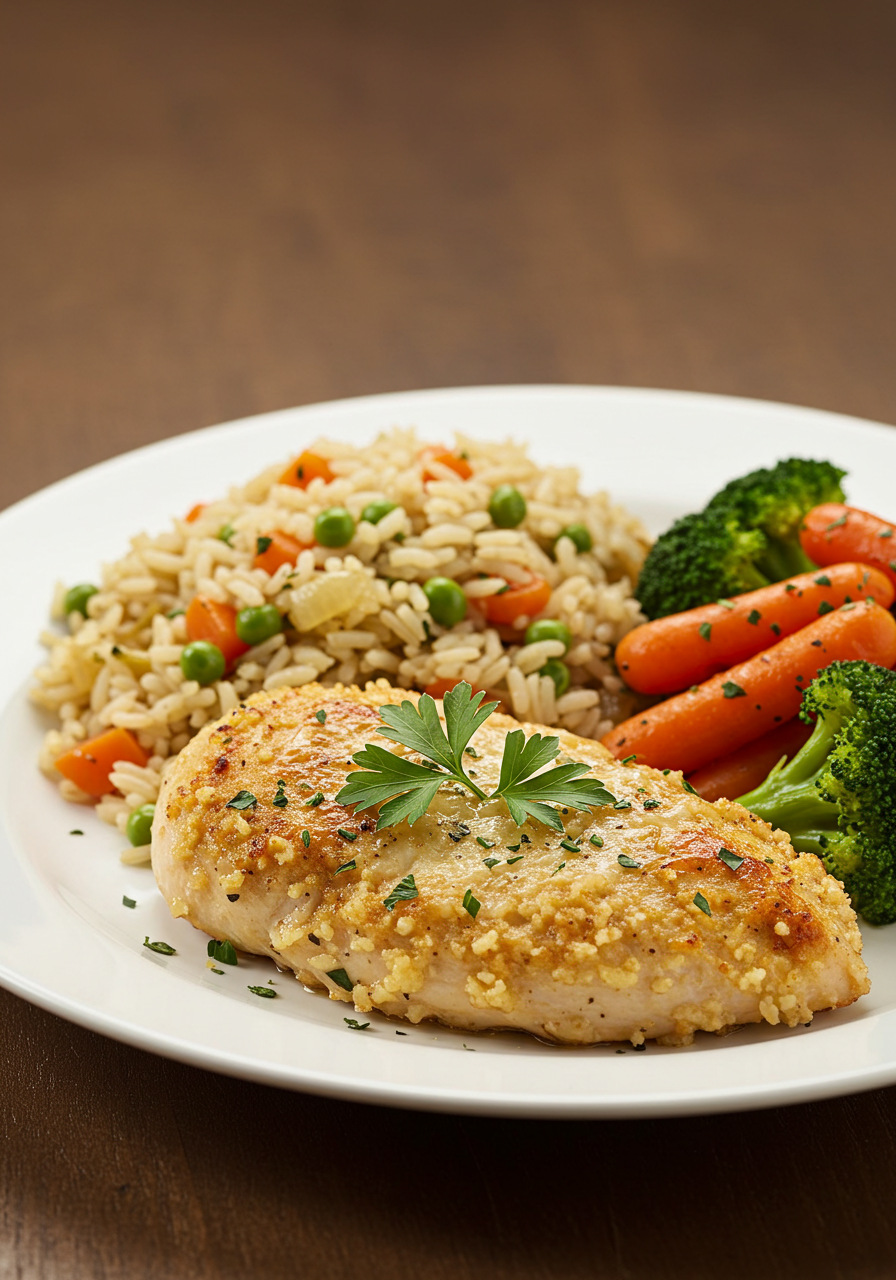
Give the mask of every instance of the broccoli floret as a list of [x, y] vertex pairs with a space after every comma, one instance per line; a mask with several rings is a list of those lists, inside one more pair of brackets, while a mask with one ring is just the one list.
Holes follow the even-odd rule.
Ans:
[[822, 503], [845, 501], [840, 481], [846, 473], [827, 461], [791, 458], [779, 462], [772, 468], [763, 468], [728, 483], [708, 504], [707, 510], [725, 510], [733, 513], [743, 528], [761, 530], [769, 542], [756, 566], [773, 582], [797, 573], [809, 571], [816, 567], [801, 548], [799, 541], [799, 527], [804, 516], [811, 508]]
[[812, 735], [790, 762], [775, 767], [759, 787], [738, 799], [747, 809], [789, 833], [797, 851], [818, 853], [828, 871], [843, 881], [856, 909], [871, 923], [882, 924], [896, 920], [896, 824], [893, 805], [896, 798], [896, 672], [862, 661], [834, 662], [809, 685], [803, 699], [801, 717], [808, 722], [817, 717]]
[[707, 511], [682, 517], [655, 542], [642, 567], [637, 586], [637, 597], [645, 614], [651, 619], [687, 610], [707, 602], [767, 585], [769, 580], [756, 566], [757, 561], [765, 552], [768, 542], [762, 532], [742, 529], [733, 515], [723, 511]]

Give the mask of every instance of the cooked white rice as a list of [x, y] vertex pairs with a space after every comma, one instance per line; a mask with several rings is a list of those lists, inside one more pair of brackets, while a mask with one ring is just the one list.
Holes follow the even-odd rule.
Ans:
[[[68, 634], [53, 630], [42, 634], [49, 658], [37, 671], [33, 700], [58, 716], [59, 725], [47, 733], [39, 761], [45, 773], [59, 781], [53, 762], [63, 753], [112, 726], [130, 729], [150, 757], [146, 768], [120, 761], [110, 777], [117, 790], [95, 804], [100, 817], [123, 830], [131, 810], [156, 798], [165, 764], [205, 725], [257, 690], [321, 682], [361, 683], [384, 676], [401, 687], [423, 689], [433, 681], [463, 679], [497, 694], [516, 716], [598, 738], [629, 710], [610, 656], [621, 637], [644, 619], [631, 592], [650, 541], [641, 523], [602, 493], [582, 495], [575, 467], [536, 467], [523, 446], [457, 437], [456, 446], [474, 472], [468, 481], [436, 462], [426, 464], [437, 477], [424, 483], [420, 441], [411, 430], [394, 429], [364, 448], [320, 439], [308, 448], [328, 460], [334, 481], [315, 479], [304, 489], [278, 484], [284, 461], [207, 507], [192, 524], [179, 517], [167, 532], [134, 536], [128, 554], [103, 566], [100, 589], [87, 603], [88, 618], [63, 612], [65, 584], [57, 585], [51, 616], [67, 623]], [[205, 688], [184, 678], [178, 661], [187, 636], [183, 611], [197, 593], [240, 608], [274, 602], [286, 617], [288, 629], [243, 655], [226, 678]], [[541, 616], [565, 621], [574, 639], [566, 656], [561, 642], [506, 643], [472, 603], [464, 620], [446, 631], [432, 620], [421, 585], [435, 575], [456, 579], [472, 602], [537, 576], [547, 580], [553, 593]], [[309, 544], [315, 515], [332, 506], [346, 506], [358, 522], [351, 543], [338, 551], [316, 546], [272, 575], [252, 566], [258, 537], [279, 529]], [[492, 490], [500, 484], [514, 484], [527, 500], [527, 517], [516, 529], [496, 529], [487, 513]], [[558, 698], [552, 678], [539, 672], [549, 658], [562, 656], [572, 675], [569, 690]], [[559, 533], [573, 522], [586, 525], [594, 545], [584, 554]], [[358, 519], [365, 505], [383, 497], [398, 505], [376, 525]], [[71, 801], [95, 802], [64, 779], [59, 789]], [[529, 618], [515, 620], [521, 639]], [[235, 532], [225, 541], [218, 535], [227, 525]]]

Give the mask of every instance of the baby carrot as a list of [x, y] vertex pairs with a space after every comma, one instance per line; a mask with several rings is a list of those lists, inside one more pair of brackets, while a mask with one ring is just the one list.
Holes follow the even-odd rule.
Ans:
[[812, 727], [796, 717], [727, 755], [690, 774], [687, 781], [702, 798], [712, 802], [723, 797], [735, 799], [758, 786], [767, 776], [773, 766], [783, 757], [791, 758], [811, 735]]
[[249, 646], [239, 639], [236, 630], [236, 611], [232, 606], [198, 594], [187, 607], [185, 619], [187, 634], [191, 641], [206, 640], [216, 645], [221, 651], [228, 666], [248, 650]]
[[815, 563], [824, 566], [847, 559], [859, 560], [879, 570], [896, 587], [896, 525], [866, 511], [839, 503], [828, 503], [814, 508], [807, 513], [800, 530], [800, 542], [805, 552]]
[[616, 664], [629, 687], [648, 694], [671, 693], [701, 682], [777, 642], [779, 638], [795, 633], [819, 616], [851, 600], [871, 596], [886, 608], [892, 604], [896, 591], [884, 574], [866, 564], [838, 563], [824, 570], [807, 573], [735, 597], [648, 622], [628, 633], [616, 648]]
[[55, 767], [63, 776], [94, 798], [111, 792], [115, 789], [110, 777], [114, 764], [120, 761], [128, 761], [142, 766], [146, 765], [148, 757], [132, 733], [124, 728], [112, 728], [94, 738], [80, 743], [55, 761]]
[[819, 671], [834, 661], [861, 659], [890, 668], [896, 661], [896, 619], [878, 604], [867, 602], [846, 605], [827, 614], [767, 650], [689, 690], [635, 715], [604, 735], [601, 741], [618, 759], [633, 755], [642, 763], [690, 772], [735, 750], [797, 715], [804, 690]]

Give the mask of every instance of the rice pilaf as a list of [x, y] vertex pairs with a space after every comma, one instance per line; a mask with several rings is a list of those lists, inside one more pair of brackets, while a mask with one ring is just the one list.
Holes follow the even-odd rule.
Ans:
[[[109, 776], [115, 790], [97, 800], [64, 778], [59, 785], [66, 800], [95, 804], [100, 817], [123, 830], [132, 810], [156, 799], [165, 765], [207, 721], [217, 719], [254, 691], [319, 682], [353, 684], [385, 677], [391, 684], [417, 689], [462, 679], [501, 698], [516, 716], [598, 738], [631, 710], [610, 656], [621, 637], [644, 619], [631, 592], [651, 540], [640, 522], [605, 494], [581, 495], [576, 467], [538, 467], [519, 444], [486, 442], [457, 435], [455, 453], [472, 473], [466, 480], [432, 454], [411, 429], [392, 429], [364, 448], [321, 439], [308, 448], [325, 460], [334, 479], [312, 478], [305, 488], [281, 483], [282, 462], [155, 536], [137, 534], [126, 555], [103, 566], [100, 589], [67, 618], [69, 634], [43, 633], [49, 660], [37, 670], [32, 699], [60, 719], [45, 737], [39, 763], [47, 776], [60, 780], [54, 763], [64, 752], [114, 726], [131, 731], [149, 758], [145, 766], [121, 760]], [[184, 612], [197, 594], [239, 610], [273, 603], [284, 616], [285, 629], [241, 655], [223, 678], [205, 686], [186, 678], [179, 662], [189, 638]], [[537, 577], [549, 585], [550, 598], [538, 616], [565, 622], [573, 638], [569, 649], [557, 638], [525, 644], [526, 615], [498, 628], [487, 621], [488, 600]], [[436, 575], [458, 581], [469, 603], [464, 619], [449, 628], [434, 621], [423, 585]], [[349, 544], [336, 550], [314, 544], [314, 517], [333, 507], [346, 507], [356, 522]], [[497, 528], [487, 510], [494, 489], [513, 484], [526, 500], [526, 515], [517, 527]], [[270, 531], [281, 531], [306, 548], [271, 573], [252, 564]], [[561, 694], [544, 665], [560, 657], [570, 672], [569, 688]], [[396, 504], [377, 523], [360, 519], [365, 507], [381, 499]], [[561, 531], [576, 523], [586, 527], [592, 547], [584, 552]], [[57, 586], [52, 617], [64, 618], [65, 585]]]

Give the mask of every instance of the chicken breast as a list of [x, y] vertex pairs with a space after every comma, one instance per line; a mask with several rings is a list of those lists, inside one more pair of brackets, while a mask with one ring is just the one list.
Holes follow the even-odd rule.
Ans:
[[[365, 689], [310, 685], [255, 695], [220, 722], [206, 726], [180, 754], [164, 781], [153, 829], [153, 868], [173, 915], [247, 952], [269, 956], [304, 982], [366, 1014], [375, 1010], [416, 1023], [428, 1017], [469, 1031], [513, 1027], [555, 1042], [583, 1044], [612, 1040], [688, 1044], [697, 1030], [718, 1032], [744, 1022], [806, 1023], [815, 1011], [849, 1004], [870, 989], [856, 919], [844, 890], [814, 855], [796, 854], [787, 837], [731, 801], [708, 803], [684, 789], [681, 775], [617, 762], [601, 744], [559, 730], [561, 756], [588, 763], [619, 803], [586, 813], [562, 810], [567, 838], [533, 821], [518, 828], [501, 800], [482, 804], [457, 784], [443, 786], [423, 819], [377, 832], [374, 812], [353, 814], [333, 800], [354, 765], [349, 758], [368, 740], [421, 759], [377, 734], [379, 706], [417, 696], [379, 682]], [[505, 737], [519, 722], [496, 713], [475, 733], [469, 765], [483, 790], [496, 786]], [[411, 873], [419, 896], [385, 906], [390, 890]], [[247, 808], [227, 807], [240, 792], [252, 793]], [[720, 849], [743, 859], [735, 870], [719, 857]], [[468, 889], [480, 905], [475, 917], [463, 904]]]

